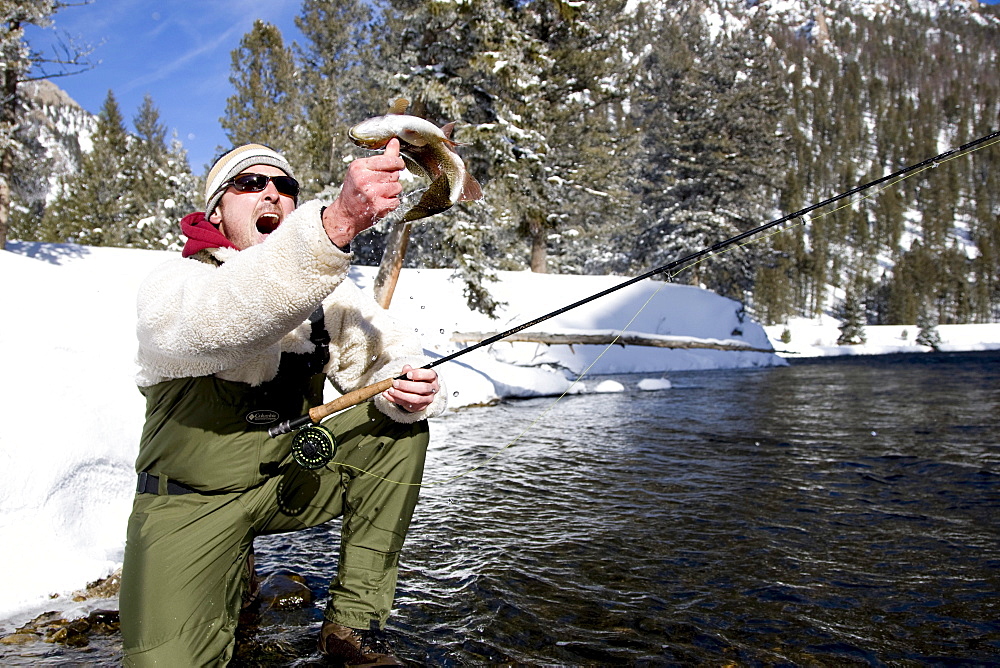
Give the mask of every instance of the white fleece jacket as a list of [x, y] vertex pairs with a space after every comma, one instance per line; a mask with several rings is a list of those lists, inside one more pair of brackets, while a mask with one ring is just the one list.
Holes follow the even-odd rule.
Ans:
[[[138, 299], [138, 385], [143, 388], [169, 379], [210, 375], [255, 386], [275, 378], [282, 352], [311, 352], [309, 316], [321, 302], [330, 339], [330, 361], [323, 370], [339, 392], [347, 392], [400, 374], [404, 363], [417, 368], [427, 363], [418, 340], [346, 278], [352, 256], [339, 250], [328, 238], [321, 222], [322, 203], [313, 200], [297, 208], [264, 243], [241, 251], [221, 248], [208, 251], [224, 264], [217, 266], [189, 258], [172, 260], [155, 269], [139, 288]], [[443, 386], [427, 410], [410, 414], [378, 394], [374, 400], [379, 410], [397, 422], [410, 423], [440, 414], [446, 409], [446, 393]]]

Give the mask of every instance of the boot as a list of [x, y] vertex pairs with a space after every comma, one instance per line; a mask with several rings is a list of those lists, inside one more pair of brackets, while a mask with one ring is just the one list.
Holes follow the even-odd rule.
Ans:
[[384, 633], [372, 622], [372, 628], [367, 630], [350, 628], [325, 619], [321, 630], [318, 643], [319, 651], [334, 661], [339, 661], [345, 666], [359, 667], [364, 666], [401, 666], [406, 664], [393, 655]]

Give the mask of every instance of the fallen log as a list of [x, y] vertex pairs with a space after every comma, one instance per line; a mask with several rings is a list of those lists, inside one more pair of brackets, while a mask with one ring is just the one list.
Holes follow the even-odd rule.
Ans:
[[[734, 340], [700, 339], [684, 337], [626, 332], [604, 331], [606, 332], [566, 333], [523, 332], [506, 337], [504, 341], [536, 343], [550, 345], [603, 345], [615, 344], [624, 347], [630, 345], [677, 349], [711, 349], [729, 351], [770, 353], [777, 352], [772, 348], [757, 348], [743, 342]], [[477, 343], [495, 335], [495, 333], [471, 332], [454, 332], [450, 341], [461, 343]]]

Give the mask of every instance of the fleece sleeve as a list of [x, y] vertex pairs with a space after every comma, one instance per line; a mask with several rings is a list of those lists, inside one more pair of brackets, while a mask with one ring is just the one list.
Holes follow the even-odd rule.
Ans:
[[[331, 337], [331, 360], [327, 367], [327, 374], [336, 390], [346, 392], [401, 375], [404, 364], [419, 368], [429, 362], [414, 332], [397, 321], [368, 296], [363, 294], [353, 283], [345, 281], [324, 304], [326, 325]], [[446, 409], [447, 403], [444, 381], [439, 377], [440, 389], [431, 405], [425, 410], [411, 413], [388, 401], [380, 394], [375, 397], [376, 408], [397, 422], [410, 423], [438, 415]]]

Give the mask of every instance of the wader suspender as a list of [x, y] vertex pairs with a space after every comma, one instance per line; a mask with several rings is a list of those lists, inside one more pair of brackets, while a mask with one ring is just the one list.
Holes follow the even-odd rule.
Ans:
[[315, 346], [314, 352], [312, 354], [313, 359], [309, 362], [309, 368], [315, 373], [320, 373], [330, 359], [329, 346], [331, 339], [329, 334], [325, 328], [325, 323], [323, 306], [321, 303], [309, 317], [311, 325], [310, 340]]

